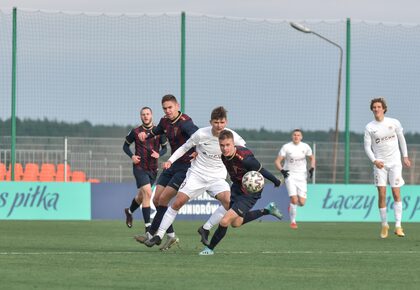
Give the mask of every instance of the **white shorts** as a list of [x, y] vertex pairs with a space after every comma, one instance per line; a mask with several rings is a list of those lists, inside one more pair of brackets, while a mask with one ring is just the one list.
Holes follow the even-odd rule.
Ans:
[[230, 187], [226, 180], [218, 178], [216, 179], [209, 179], [208, 177], [200, 176], [189, 169], [186, 174], [186, 177], [184, 181], [181, 185], [178, 191], [183, 193], [190, 197], [190, 199], [194, 199], [202, 194], [206, 191], [209, 195], [215, 198], [217, 194], [227, 191], [230, 192]]
[[374, 184], [377, 186], [386, 186], [388, 181], [391, 187], [395, 188], [403, 186], [405, 183], [402, 176], [402, 165], [398, 164], [396, 165], [388, 166], [384, 166], [384, 168], [380, 169], [378, 169], [375, 165], [374, 168]]
[[304, 176], [298, 176], [288, 175], [290, 176], [285, 179], [285, 182], [289, 197], [294, 196], [298, 196], [302, 198], [307, 198], [307, 186], [306, 175]]

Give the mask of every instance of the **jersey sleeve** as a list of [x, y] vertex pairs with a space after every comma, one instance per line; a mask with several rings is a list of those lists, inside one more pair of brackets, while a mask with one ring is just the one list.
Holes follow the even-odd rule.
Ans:
[[181, 126], [181, 129], [185, 134], [189, 139], [198, 129], [198, 128], [193, 122], [190, 118], [189, 120], [184, 122]]
[[312, 156], [313, 154], [311, 147], [307, 144], [306, 145], [306, 156]]
[[198, 145], [200, 141], [201, 137], [200, 131], [199, 130], [192, 134], [192, 135], [187, 141], [172, 154], [168, 161], [169, 161], [172, 163], [173, 163], [180, 158], [187, 152], [192, 148]]
[[234, 137], [234, 145], [239, 146], [246, 147], [246, 143], [244, 139], [238, 134], [234, 131], [229, 129], [229, 131], [231, 131], [233, 133]]
[[131, 130], [127, 136], [126, 137], [125, 141], [123, 145], [123, 150], [130, 158], [134, 155], [130, 149], [130, 145], [135, 141], [135, 135], [134, 130]]
[[397, 119], [396, 121], [396, 133], [398, 138], [399, 144], [401, 151], [402, 156], [404, 157], [408, 157], [408, 155], [407, 144], [403, 133], [403, 129], [401, 124]]
[[159, 156], [162, 156], [166, 154], [167, 150], [167, 146], [168, 142], [167, 138], [165, 134], [161, 134], [159, 138], [160, 146], [161, 148], [159, 152]]
[[253, 156], [249, 156], [243, 160], [244, 167], [249, 171], [259, 171], [264, 177], [272, 182], [277, 186], [279, 186], [281, 182], [270, 172], [262, 167], [262, 166], [258, 160]]
[[278, 154], [279, 156], [286, 157], [286, 147], [287, 146], [283, 145], [280, 150]]
[[147, 134], [147, 139], [152, 137], [153, 136], [161, 135], [165, 133], [164, 128], [162, 122], [164, 121], [164, 117], [163, 119], [162, 117], [159, 123], [159, 124], [150, 131], [150, 134]]
[[130, 144], [134, 142], [135, 140], [135, 135], [134, 130], [130, 130], [129, 134], [126, 136], [125, 141], [128, 144]]
[[366, 127], [364, 135], [364, 148], [365, 152], [370, 160], [372, 161], [370, 162], [374, 162], [376, 158], [375, 159], [374, 153], [372, 149], [372, 139], [369, 131], [367, 127]]

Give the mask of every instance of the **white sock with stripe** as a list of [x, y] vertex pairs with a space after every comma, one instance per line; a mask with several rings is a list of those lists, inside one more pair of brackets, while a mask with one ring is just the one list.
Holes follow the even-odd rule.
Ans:
[[169, 207], [166, 212], [161, 222], [158, 230], [156, 234], [162, 239], [167, 230], [174, 221], [177, 215], [178, 211], [176, 211], [170, 207]]
[[204, 229], [206, 230], [210, 230], [213, 226], [218, 225], [220, 221], [226, 213], [227, 212], [225, 208], [221, 205], [215, 211], [210, 217], [207, 221], [203, 226]]
[[395, 225], [397, 227], [401, 227], [402, 215], [402, 202], [400, 201], [398, 202], [394, 202], [394, 207]]

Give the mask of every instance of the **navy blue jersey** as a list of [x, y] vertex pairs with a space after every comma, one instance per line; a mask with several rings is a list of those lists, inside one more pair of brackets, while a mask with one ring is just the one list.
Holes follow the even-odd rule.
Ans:
[[[173, 120], [171, 120], [166, 117], [161, 118], [160, 122], [156, 127], [151, 130], [151, 135], [154, 136], [162, 134], [166, 134], [168, 140], [171, 147], [171, 155], [188, 140], [194, 132], [198, 130], [198, 128], [193, 122], [191, 118], [187, 115], [180, 112], [179, 113], [178, 117]], [[186, 163], [190, 163], [191, 158], [190, 156], [194, 151], [193, 147], [175, 162]], [[151, 136], [147, 137], [150, 138]]]
[[258, 171], [266, 178], [273, 182], [276, 186], [280, 186], [280, 181], [273, 175], [268, 171], [264, 169], [260, 163], [254, 156], [252, 151], [245, 147], [239, 146], [235, 146], [236, 150], [235, 155], [226, 157], [222, 155], [222, 160], [230, 176], [232, 183], [240, 188], [244, 194], [245, 193], [242, 189], [242, 179], [245, 174], [249, 171]]
[[230, 176], [232, 182], [242, 188], [242, 178], [248, 171], [253, 170], [257, 171], [261, 168], [248, 168], [250, 164], [246, 164], [248, 159], [254, 159], [259, 163], [255, 158], [252, 152], [247, 147], [236, 146], [236, 153], [232, 156], [227, 157], [222, 155], [222, 160], [225, 165]]
[[155, 126], [148, 128], [142, 125], [133, 129], [132, 129], [126, 137], [126, 144], [131, 145], [134, 141], [135, 145], [135, 155], [137, 155], [141, 158], [139, 163], [135, 165], [135, 166], [147, 171], [157, 171], [158, 167], [158, 159], [151, 157], [152, 150], [158, 153], [162, 153], [159, 151], [161, 147], [166, 147], [167, 141], [167, 137], [163, 134], [154, 136], [148, 139], [143, 142], [140, 141], [139, 136], [140, 132], [150, 133]]

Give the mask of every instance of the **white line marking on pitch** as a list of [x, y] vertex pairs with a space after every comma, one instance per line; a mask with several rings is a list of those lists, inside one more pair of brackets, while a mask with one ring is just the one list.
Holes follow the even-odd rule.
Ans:
[[[221, 254], [258, 254], [281, 255], [295, 255], [295, 254], [299, 255], [303, 254], [320, 255], [330, 254], [333, 255], [354, 255], [377, 254], [420, 254], [420, 251], [266, 251], [258, 252], [236, 251], [230, 252], [222, 251], [216, 253]], [[117, 251], [70, 251], [66, 252], [0, 252], [0, 255], [65, 255], [94, 255], [98, 254], [102, 255], [106, 254], [111, 255], [132, 254], [141, 253], [154, 253], [152, 252], [126, 251], [127, 252]]]

